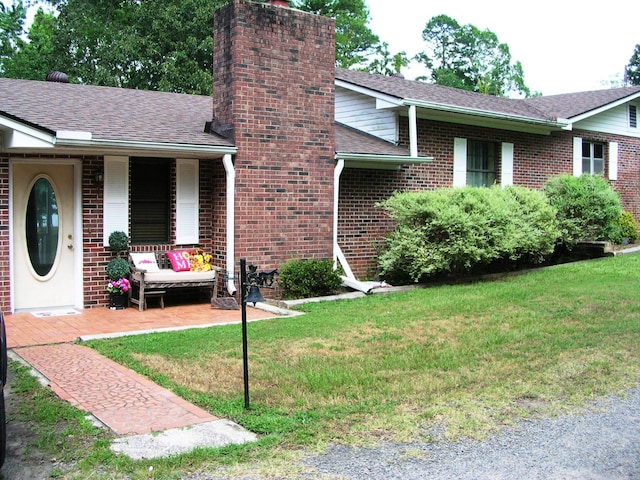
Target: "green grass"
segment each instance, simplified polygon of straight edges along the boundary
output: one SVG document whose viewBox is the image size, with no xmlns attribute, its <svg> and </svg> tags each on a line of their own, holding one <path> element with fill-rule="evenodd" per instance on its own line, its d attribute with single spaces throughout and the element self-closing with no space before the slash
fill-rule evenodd
<svg viewBox="0 0 640 480">
<path fill-rule="evenodd" d="M 609 393 L 618 393 L 637 385 L 640 368 L 640 302 L 638 298 L 639 254 L 563 265 L 490 282 L 428 288 L 345 301 L 306 304 L 304 316 L 248 324 L 251 410 L 243 409 L 242 352 L 240 325 L 120 338 L 89 343 L 99 352 L 144 374 L 218 416 L 233 420 L 261 436 L 258 444 L 203 451 L 154 463 L 156 478 L 167 478 L 187 465 L 194 469 L 259 463 L 273 469 L 284 469 L 295 452 L 320 448 L 332 441 L 359 445 L 380 440 L 429 440 L 434 429 L 450 437 L 465 436 L 480 438 L 523 417 L 557 414 Z M 148 463 L 113 461 L 116 471 L 126 465 L 134 478 L 146 478 Z"/>
</svg>

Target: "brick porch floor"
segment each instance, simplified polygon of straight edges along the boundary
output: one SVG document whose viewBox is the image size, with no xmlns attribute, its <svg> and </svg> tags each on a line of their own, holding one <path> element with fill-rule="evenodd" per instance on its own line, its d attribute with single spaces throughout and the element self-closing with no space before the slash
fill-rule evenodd
<svg viewBox="0 0 640 480">
<path fill-rule="evenodd" d="M 85 309 L 74 315 L 38 318 L 30 313 L 8 314 L 5 318 L 9 348 L 47 379 L 49 385 L 58 396 L 80 409 L 89 412 L 117 434 L 140 434 L 187 426 L 217 420 L 214 416 L 191 404 L 169 391 L 154 384 L 144 377 L 115 363 L 84 346 L 74 343 L 79 337 L 165 330 L 218 325 L 241 322 L 241 310 L 219 310 L 206 305 L 170 306 L 164 309 L 150 308 L 141 313 L 137 308 L 113 311 L 106 308 Z M 271 318 L 276 315 L 258 309 L 247 307 L 247 317 L 249 321 Z"/>
</svg>

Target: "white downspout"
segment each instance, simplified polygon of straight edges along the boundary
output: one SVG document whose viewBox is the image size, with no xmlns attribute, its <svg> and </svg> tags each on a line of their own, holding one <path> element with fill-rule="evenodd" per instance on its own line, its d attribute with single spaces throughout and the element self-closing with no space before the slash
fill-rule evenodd
<svg viewBox="0 0 640 480">
<path fill-rule="evenodd" d="M 235 238 L 234 234 L 235 228 L 235 180 L 236 174 L 231 155 L 226 153 L 223 157 L 223 163 L 226 174 L 226 259 L 227 281 L 227 291 L 232 296 L 236 293 L 236 288 L 234 283 L 235 251 Z"/>
<path fill-rule="evenodd" d="M 339 195 L 340 177 L 344 167 L 344 159 L 338 159 L 334 171 L 334 211 L 333 234 L 333 251 L 334 268 L 338 268 L 338 262 L 342 267 L 346 276 L 351 279 L 356 279 L 338 243 L 338 218 L 339 214 L 338 210 L 339 202 Z"/>
<path fill-rule="evenodd" d="M 417 134 L 417 110 L 415 105 L 410 105 L 408 113 L 409 121 L 409 131 L 410 153 L 410 157 L 418 157 Z"/>
<path fill-rule="evenodd" d="M 338 255 L 339 246 L 338 245 L 338 215 L 339 195 L 340 177 L 344 167 L 344 159 L 338 159 L 334 169 L 334 205 L 333 209 L 334 213 L 333 224 L 333 253 L 334 269 L 337 269 Z"/>
</svg>

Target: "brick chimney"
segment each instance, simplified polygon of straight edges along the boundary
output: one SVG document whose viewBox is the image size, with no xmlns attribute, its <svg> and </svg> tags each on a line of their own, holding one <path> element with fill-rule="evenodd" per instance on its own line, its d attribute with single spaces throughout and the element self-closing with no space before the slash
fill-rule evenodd
<svg viewBox="0 0 640 480">
<path fill-rule="evenodd" d="M 276 267 L 291 258 L 333 258 L 333 202 L 335 63 L 335 22 L 331 19 L 289 8 L 286 0 L 270 0 L 264 3 L 234 0 L 217 11 L 214 20 L 213 97 L 214 119 L 231 130 L 238 152 L 235 157 L 236 179 L 236 254 L 266 270 Z"/>
</svg>

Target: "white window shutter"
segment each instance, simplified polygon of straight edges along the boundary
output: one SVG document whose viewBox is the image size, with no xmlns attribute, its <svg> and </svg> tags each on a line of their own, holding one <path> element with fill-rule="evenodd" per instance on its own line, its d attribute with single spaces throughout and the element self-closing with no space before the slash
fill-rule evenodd
<svg viewBox="0 0 640 480">
<path fill-rule="evenodd" d="M 466 185 L 467 181 L 467 139 L 463 138 L 454 138 L 454 147 L 453 170 L 453 187 L 461 187 Z"/>
<path fill-rule="evenodd" d="M 195 244 L 199 243 L 199 164 L 198 160 L 190 159 L 176 159 L 176 244 Z"/>
<path fill-rule="evenodd" d="M 129 235 L 129 180 L 128 176 L 129 168 L 129 158 L 125 156 L 104 156 L 104 166 L 103 231 L 103 242 L 104 246 L 108 246 L 109 235 L 114 231 L 122 231 Z"/>
<path fill-rule="evenodd" d="M 609 180 L 614 180 L 614 181 L 618 180 L 618 142 L 609 142 L 609 163 L 608 167 L 609 175 Z"/>
<path fill-rule="evenodd" d="M 514 154 L 514 143 L 502 143 L 501 166 L 501 183 L 502 187 L 513 185 L 513 176 Z"/>
<path fill-rule="evenodd" d="M 582 170 L 582 138 L 578 137 L 573 137 L 573 176 L 579 176 L 583 173 Z"/>
</svg>

